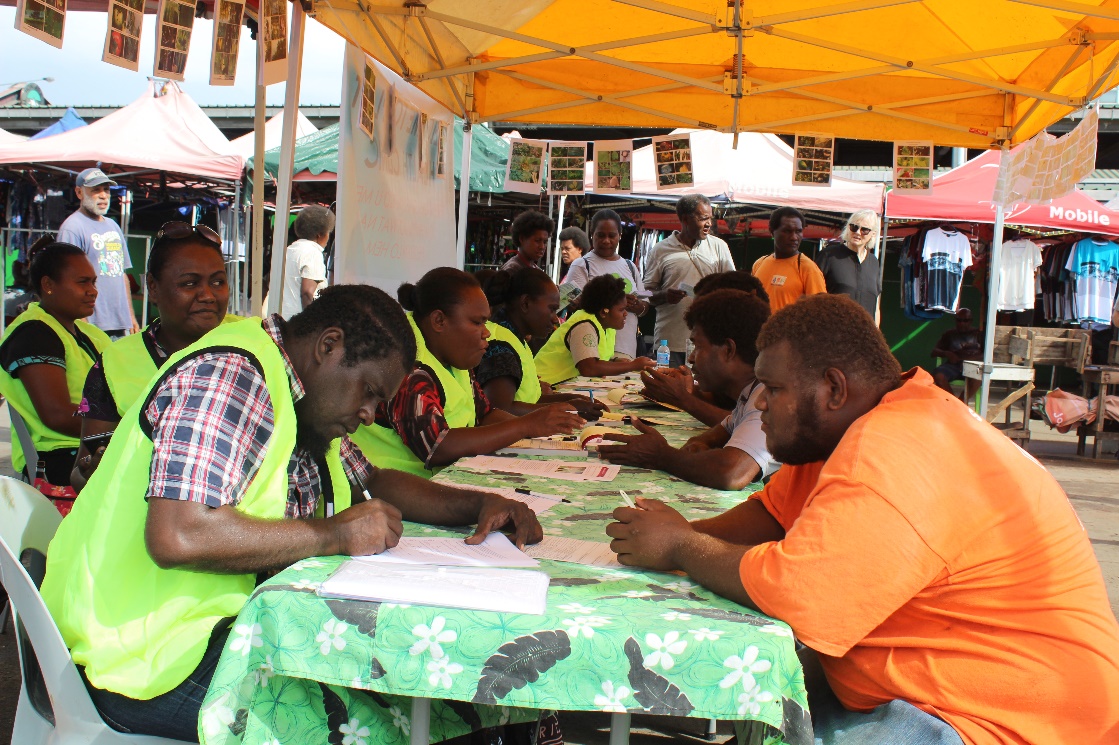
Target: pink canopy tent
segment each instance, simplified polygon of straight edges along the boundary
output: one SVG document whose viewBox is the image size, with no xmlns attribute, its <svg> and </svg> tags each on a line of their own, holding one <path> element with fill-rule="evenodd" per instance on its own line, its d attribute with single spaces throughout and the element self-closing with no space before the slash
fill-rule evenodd
<svg viewBox="0 0 1119 745">
<path fill-rule="evenodd" d="M 861 209 L 869 209 L 882 213 L 884 187 L 880 184 L 871 184 L 832 176 L 831 186 L 793 184 L 794 163 L 793 150 L 774 134 L 739 133 L 738 149 L 733 148 L 733 135 L 707 130 L 676 130 L 677 134 L 691 131 L 692 170 L 697 182 L 690 188 L 656 190 L 653 146 L 646 146 L 633 153 L 633 194 L 679 197 L 691 193 L 701 193 L 712 198 L 725 198 L 731 202 L 795 207 L 799 209 L 839 213 L 848 213 Z"/>
<path fill-rule="evenodd" d="M 14 134 L 0 128 L 0 145 L 4 145 L 14 143 L 21 142 L 27 139 L 26 137 Z"/>
<path fill-rule="evenodd" d="M 992 198 L 1001 159 L 1001 151 L 988 151 L 949 172 L 934 178 L 931 194 L 899 194 L 891 191 L 887 196 L 887 212 L 889 219 L 911 219 L 962 222 L 995 223 L 996 211 Z M 1119 212 L 1110 210 L 1079 190 L 1075 191 L 1047 205 L 1018 204 L 1003 209 L 1005 224 L 1054 230 L 1119 235 Z"/>
<path fill-rule="evenodd" d="M 89 125 L 48 138 L 0 145 L 0 164 L 39 167 L 63 167 L 72 171 L 98 163 L 109 174 L 126 172 L 138 180 L 150 180 L 162 173 L 220 183 L 235 182 L 241 177 L 244 160 L 232 151 L 229 141 L 189 96 L 173 83 L 161 85 L 150 83 L 145 94 L 129 105 Z"/>
</svg>

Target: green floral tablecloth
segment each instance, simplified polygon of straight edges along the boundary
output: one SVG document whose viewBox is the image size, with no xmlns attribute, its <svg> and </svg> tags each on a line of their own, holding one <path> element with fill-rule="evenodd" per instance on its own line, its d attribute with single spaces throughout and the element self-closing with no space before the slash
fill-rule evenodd
<svg viewBox="0 0 1119 745">
<path fill-rule="evenodd" d="M 319 598 L 315 590 L 344 559 L 325 557 L 300 561 L 259 587 L 235 622 L 202 709 L 199 727 L 205 745 L 270 745 L 274 743 L 329 743 L 341 745 L 403 745 L 410 741 L 410 695 L 431 698 L 431 742 L 502 723 L 535 720 L 541 709 L 646 713 L 750 721 L 749 742 L 803 744 L 812 741 L 802 674 L 789 627 L 725 600 L 678 575 L 542 561 L 540 567 L 552 577 L 546 615 L 531 616 Z M 452 466 L 437 480 L 480 486 L 524 486 L 570 499 L 539 516 L 546 534 L 604 541 L 611 510 L 620 504 L 619 491 L 665 500 L 693 519 L 718 513 L 747 497 L 748 492 L 720 492 L 696 486 L 657 471 L 627 468 L 612 482 L 587 484 L 495 473 L 472 473 Z M 658 410 L 634 412 L 680 423 L 660 428 L 677 445 L 703 428 L 687 415 Z M 468 533 L 406 523 L 406 534 L 436 536 Z"/>
</svg>

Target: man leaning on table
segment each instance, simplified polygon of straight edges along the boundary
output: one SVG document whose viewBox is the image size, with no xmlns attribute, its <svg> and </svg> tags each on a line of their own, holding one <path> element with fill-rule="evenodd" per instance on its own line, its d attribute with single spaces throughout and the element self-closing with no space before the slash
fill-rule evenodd
<svg viewBox="0 0 1119 745">
<path fill-rule="evenodd" d="M 903 374 L 868 313 L 844 296 L 815 295 L 775 312 L 758 337 L 757 377 L 767 390 L 757 401 L 771 454 L 785 464 L 761 492 L 720 516 L 691 523 L 660 501 L 638 500 L 638 509 L 619 508 L 607 530 L 622 564 L 687 572 L 691 578 L 725 597 L 788 622 L 799 639 L 817 653 L 829 686 L 808 695 L 819 743 L 914 743 L 1119 743 L 1119 631 L 1091 545 L 1063 491 L 1046 469 L 917 369 Z"/>
<path fill-rule="evenodd" d="M 779 467 L 768 452 L 756 402 L 764 391 L 753 372 L 757 355 L 756 338 L 769 313 L 767 302 L 739 290 L 725 289 L 698 296 L 686 312 L 685 318 L 694 347 L 693 358 L 689 360 L 700 390 L 722 394 L 738 404 L 723 420 L 677 449 L 672 447 L 659 432 L 635 419 L 634 425 L 642 435 L 607 435 L 608 439 L 622 441 L 621 445 L 599 445 L 599 455 L 613 463 L 663 470 L 691 482 L 716 489 L 733 490 L 742 489 L 754 481 L 769 475 Z"/>
<path fill-rule="evenodd" d="M 260 321 L 224 325 L 170 359 L 138 404 L 125 415 L 99 467 L 50 545 L 42 594 L 104 720 L 119 731 L 197 741 L 197 715 L 232 622 L 255 587 L 258 576 L 310 556 L 374 554 L 398 544 L 403 519 L 445 525 L 479 524 L 469 543 L 480 542 L 488 532 L 512 524 L 519 544 L 538 540 L 543 535 L 532 511 L 496 495 L 455 490 L 404 473 L 374 468 L 347 438 L 360 424 L 371 424 L 376 406 L 394 393 L 415 360 L 415 340 L 400 306 L 380 290 L 368 286 L 344 285 L 324 289 L 317 300 L 286 322 L 279 314 Z M 377 498 L 363 499 L 363 488 Z"/>
</svg>

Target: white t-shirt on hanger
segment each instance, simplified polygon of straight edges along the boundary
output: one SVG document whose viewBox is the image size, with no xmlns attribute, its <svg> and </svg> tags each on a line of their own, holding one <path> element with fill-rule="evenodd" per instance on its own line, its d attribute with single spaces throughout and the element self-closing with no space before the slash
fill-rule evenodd
<svg viewBox="0 0 1119 745">
<path fill-rule="evenodd" d="M 999 290 L 998 311 L 1017 311 L 1034 309 L 1036 300 L 1036 288 L 1035 275 L 1042 262 L 1042 254 L 1037 244 L 1029 240 L 1021 239 L 1004 243 L 1002 250 Z"/>
</svg>

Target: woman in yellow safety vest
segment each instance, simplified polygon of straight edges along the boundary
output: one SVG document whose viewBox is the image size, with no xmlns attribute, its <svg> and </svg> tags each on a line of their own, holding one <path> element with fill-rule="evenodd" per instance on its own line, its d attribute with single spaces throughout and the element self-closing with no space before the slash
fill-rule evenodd
<svg viewBox="0 0 1119 745">
<path fill-rule="evenodd" d="M 111 345 L 109 337 L 98 328 L 81 320 L 92 314 L 98 293 L 96 287 L 97 273 L 81 248 L 70 244 L 55 242 L 37 251 L 30 258 L 30 281 L 40 301 L 32 303 L 7 329 L 0 346 L 0 391 L 25 422 L 39 459 L 46 463 L 46 480 L 53 485 L 67 485 L 77 452 L 82 421 L 74 415 L 78 409 L 85 377 L 100 352 Z M 28 463 L 13 431 L 12 444 L 12 464 L 16 471 L 34 472 L 36 463 Z"/>
<path fill-rule="evenodd" d="M 582 375 L 593 377 L 622 374 L 652 368 L 657 363 L 646 357 L 614 360 L 614 345 L 616 331 L 624 327 L 627 313 L 626 282 L 615 275 L 600 275 L 586 284 L 579 298 L 580 309 L 574 313 L 554 332 L 535 358 L 538 373 L 541 379 L 551 385 Z"/>
<path fill-rule="evenodd" d="M 350 438 L 375 466 L 400 470 L 427 477 L 461 457 L 490 453 L 524 438 L 572 432 L 585 422 L 565 404 L 549 405 L 519 417 L 492 406 L 471 372 L 478 365 L 487 347 L 490 306 L 476 278 L 455 268 L 441 267 L 430 271 L 415 284 L 405 283 L 398 289 L 398 298 L 407 312 L 417 342 L 417 360 L 413 372 L 406 377 L 395 397 L 379 406 L 373 425 L 361 426 Z"/>
<path fill-rule="evenodd" d="M 170 356 L 192 344 L 226 320 L 229 295 L 226 269 L 219 235 L 206 226 L 192 226 L 183 222 L 168 222 L 157 234 L 148 259 L 146 277 L 150 300 L 158 309 L 160 315 L 141 332 L 121 339 L 106 349 L 86 377 L 79 414 L 82 418 L 81 433 L 83 440 L 102 433 L 111 433 Z M 96 467 L 107 441 L 88 449 L 84 443 L 79 449 L 77 464 L 71 478 L 73 485 L 80 489 Z M 240 320 L 231 315 L 228 320 Z"/>
<path fill-rule="evenodd" d="M 491 307 L 491 318 L 487 325 L 490 332 L 487 351 L 474 371 L 475 377 L 492 405 L 518 415 L 529 413 L 543 404 L 570 403 L 584 418 L 597 418 L 595 406 L 586 395 L 554 393 L 544 387 L 539 380 L 529 340 L 546 340 L 558 325 L 559 291 L 554 282 L 540 269 L 525 269 L 519 272 L 490 271 L 483 277 L 481 272 L 475 275 L 481 283 Z"/>
</svg>

